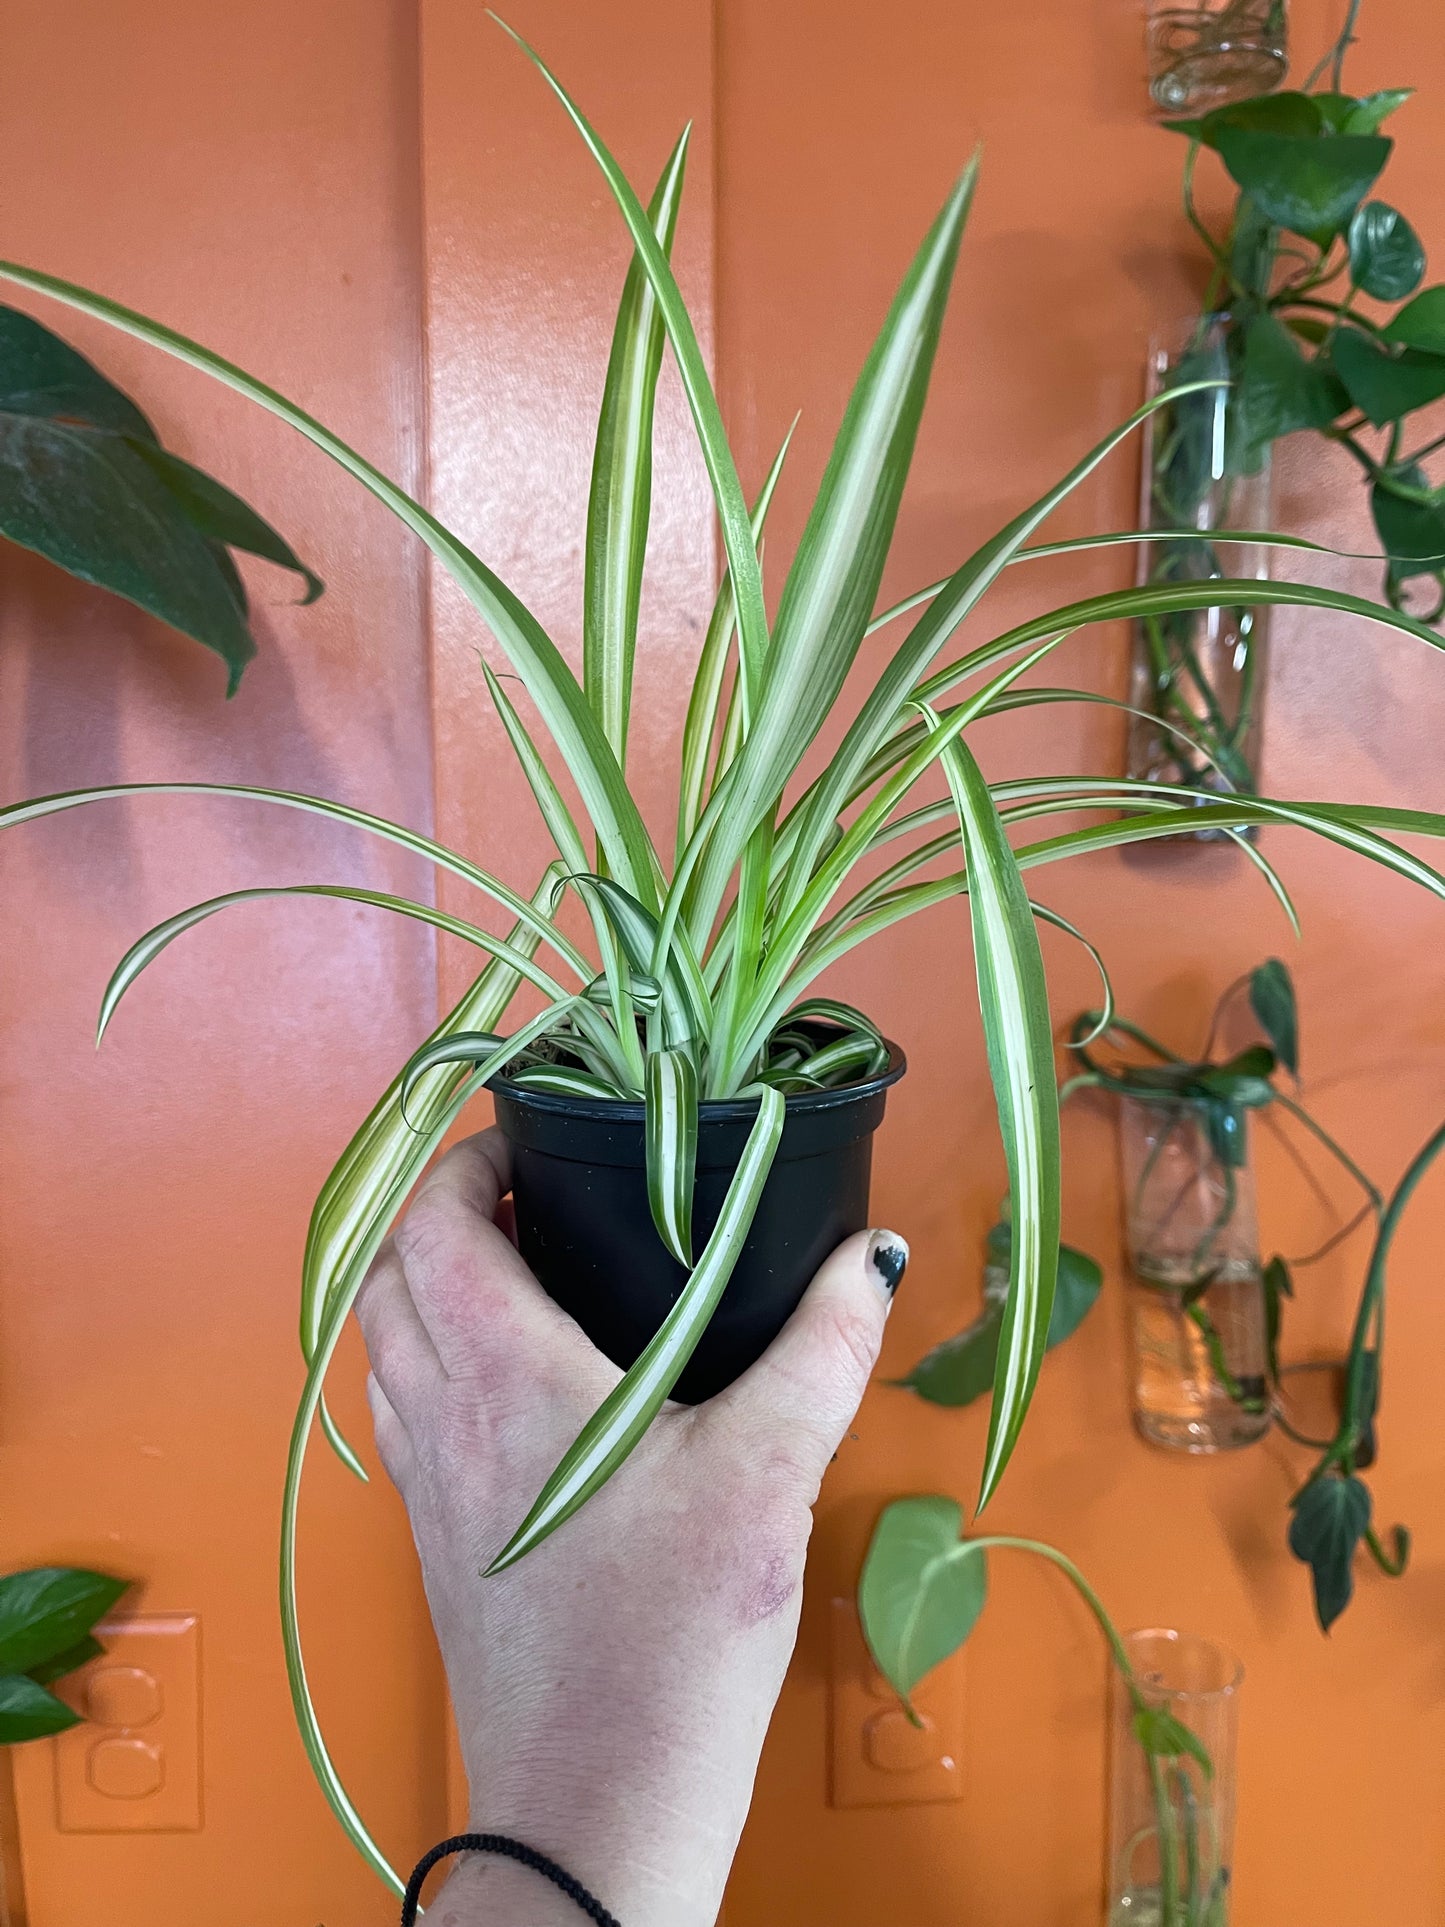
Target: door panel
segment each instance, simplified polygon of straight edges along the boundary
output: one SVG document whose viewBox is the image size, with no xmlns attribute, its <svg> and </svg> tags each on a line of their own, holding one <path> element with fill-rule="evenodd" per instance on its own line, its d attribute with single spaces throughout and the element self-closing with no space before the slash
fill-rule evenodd
<svg viewBox="0 0 1445 1927">
<path fill-rule="evenodd" d="M 0 1033 L 0 1565 L 85 1561 L 135 1577 L 127 1611 L 197 1617 L 204 1824 L 196 1831 L 59 1832 L 51 1748 L 35 1745 L 16 1756 L 31 1927 L 173 1927 L 389 1923 L 396 1911 L 343 1842 L 305 1768 L 285 1692 L 275 1596 L 277 1514 L 286 1440 L 301 1377 L 295 1334 L 299 1263 L 310 1202 L 332 1159 L 434 1011 L 434 953 L 415 930 L 339 905 L 248 905 L 170 950 L 123 1007 L 98 1057 L 92 1031 L 104 978 L 130 940 L 174 908 L 243 883 L 339 879 L 425 892 L 424 873 L 353 834 L 257 805 L 147 800 L 47 822 L 0 838 L 7 940 Z M 416 23 L 400 0 L 261 0 L 220 12 L 162 0 L 59 4 L 12 12 L 5 29 L 5 252 L 105 289 L 207 341 L 296 396 L 406 481 L 420 475 Z M 270 417 L 138 344 L 37 306 L 138 398 L 170 443 L 240 488 L 327 578 L 323 601 L 301 610 L 287 577 L 250 570 L 262 651 L 230 704 L 214 657 L 8 547 L 0 557 L 0 725 L 8 796 L 97 782 L 187 776 L 266 782 L 325 792 L 425 827 L 431 810 L 423 576 L 415 547 L 357 487 Z M 365 1490 L 318 1449 L 305 1498 L 303 1585 L 316 1692 L 342 1768 L 391 1853 L 407 1859 L 442 1825 L 440 1685 L 404 1519 L 383 1478 Z M 346 1423 L 372 1460 L 356 1353 L 341 1366 Z M 162 1749 L 172 1779 L 187 1770 L 178 1736 Z"/>
</svg>

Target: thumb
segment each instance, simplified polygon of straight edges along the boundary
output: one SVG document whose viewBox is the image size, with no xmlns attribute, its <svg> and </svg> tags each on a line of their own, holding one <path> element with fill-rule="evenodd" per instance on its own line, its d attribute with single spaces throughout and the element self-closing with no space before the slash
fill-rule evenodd
<svg viewBox="0 0 1445 1927">
<path fill-rule="evenodd" d="M 742 1377 L 710 1403 L 711 1421 L 748 1432 L 760 1429 L 785 1432 L 804 1459 L 803 1470 L 819 1481 L 855 1415 L 880 1350 L 887 1316 L 910 1254 L 906 1241 L 892 1230 L 875 1230 L 850 1236 L 823 1264 L 791 1318 L 766 1352 Z"/>
</svg>

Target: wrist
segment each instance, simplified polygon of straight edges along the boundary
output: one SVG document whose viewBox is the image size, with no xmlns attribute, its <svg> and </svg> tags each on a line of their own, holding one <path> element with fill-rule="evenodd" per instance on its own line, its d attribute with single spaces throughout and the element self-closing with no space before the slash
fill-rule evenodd
<svg viewBox="0 0 1445 1927">
<path fill-rule="evenodd" d="M 468 1854 L 459 1858 L 446 1885 L 426 1909 L 427 1927 L 583 1927 L 586 1917 L 576 1903 L 535 1870 L 503 1857 L 487 1854 Z"/>
</svg>

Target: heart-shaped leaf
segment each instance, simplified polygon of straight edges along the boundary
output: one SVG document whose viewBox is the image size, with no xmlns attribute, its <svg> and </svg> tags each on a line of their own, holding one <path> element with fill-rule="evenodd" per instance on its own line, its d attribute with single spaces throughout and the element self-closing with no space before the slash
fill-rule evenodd
<svg viewBox="0 0 1445 1927">
<path fill-rule="evenodd" d="M 1353 1593 L 1352 1563 L 1357 1548 L 1370 1523 L 1372 1507 L 1368 1489 L 1359 1478 L 1329 1475 L 1313 1480 L 1295 1497 L 1288 1535 L 1289 1551 L 1311 1567 L 1316 1614 L 1322 1631 L 1327 1631 L 1348 1605 Z"/>
<path fill-rule="evenodd" d="M 973 1630 L 987 1598 L 986 1553 L 961 1538 L 962 1512 L 956 1501 L 930 1494 L 897 1500 L 885 1508 L 874 1530 L 860 1580 L 858 1605 L 865 1638 L 879 1670 L 906 1704 L 919 1681 L 961 1646 Z"/>
<path fill-rule="evenodd" d="M 1425 271 L 1426 255 L 1418 236 L 1404 216 L 1384 201 L 1372 200 L 1359 207 L 1349 224 L 1348 245 L 1352 279 L 1363 292 L 1381 301 L 1401 301 L 1419 287 Z"/>
<path fill-rule="evenodd" d="M 1445 357 L 1405 348 L 1392 352 L 1359 330 L 1346 327 L 1338 331 L 1331 348 L 1331 361 L 1355 404 L 1375 427 L 1386 426 L 1445 395 Z"/>
<path fill-rule="evenodd" d="M 934 1347 L 900 1383 L 931 1403 L 953 1408 L 963 1407 L 992 1391 L 1003 1315 L 1002 1299 L 989 1300 L 980 1316 L 963 1331 Z M 1073 1334 L 1096 1301 L 1102 1284 L 1102 1269 L 1095 1260 L 1082 1252 L 1064 1245 L 1060 1247 L 1058 1273 L 1046 1344 L 1050 1350 Z M 988 1236 L 989 1265 L 1006 1271 L 1011 1257 L 1011 1228 L 1006 1220 L 995 1226 Z"/>
<path fill-rule="evenodd" d="M 1344 228 L 1387 162 L 1393 143 L 1381 136 L 1322 135 L 1311 139 L 1235 125 L 1221 127 L 1214 143 L 1232 178 L 1271 221 L 1324 247 Z"/>
<path fill-rule="evenodd" d="M 1298 1015 L 1296 997 L 1290 972 L 1280 959 L 1269 959 L 1251 972 L 1249 982 L 1249 999 L 1252 1011 L 1268 1039 L 1275 1057 L 1294 1077 L 1299 1075 Z"/>
<path fill-rule="evenodd" d="M 1248 444 L 1259 449 L 1290 432 L 1327 427 L 1349 404 L 1348 394 L 1327 363 L 1305 356 L 1284 326 L 1269 312 L 1260 312 L 1246 326 L 1242 372 L 1238 393 Z"/>
<path fill-rule="evenodd" d="M 1383 331 L 1383 338 L 1390 343 L 1427 352 L 1445 355 L 1445 284 L 1423 290 L 1406 304 Z"/>
<path fill-rule="evenodd" d="M 1372 515 L 1382 544 L 1390 558 L 1394 574 L 1402 581 L 1421 575 L 1438 574 L 1445 566 L 1445 505 L 1408 498 L 1396 492 L 1389 484 L 1395 480 L 1412 489 L 1428 493 L 1432 484 L 1422 467 L 1411 465 L 1393 470 L 1373 484 L 1371 492 Z"/>
</svg>

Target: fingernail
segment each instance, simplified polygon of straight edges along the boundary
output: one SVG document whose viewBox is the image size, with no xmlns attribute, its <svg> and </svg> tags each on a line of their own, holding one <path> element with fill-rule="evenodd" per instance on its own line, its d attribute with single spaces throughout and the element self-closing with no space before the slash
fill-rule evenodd
<svg viewBox="0 0 1445 1927">
<path fill-rule="evenodd" d="M 909 1248 L 906 1241 L 898 1234 L 890 1230 L 875 1230 L 870 1235 L 864 1265 L 890 1300 L 903 1277 L 909 1258 Z"/>
</svg>

